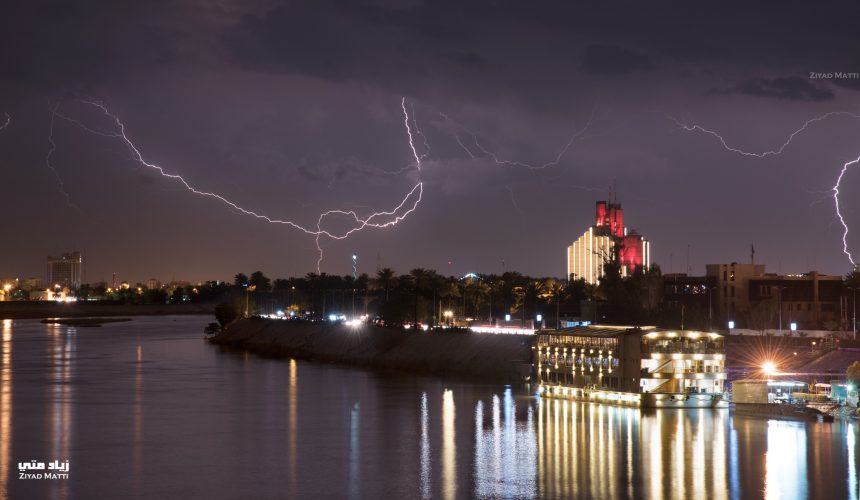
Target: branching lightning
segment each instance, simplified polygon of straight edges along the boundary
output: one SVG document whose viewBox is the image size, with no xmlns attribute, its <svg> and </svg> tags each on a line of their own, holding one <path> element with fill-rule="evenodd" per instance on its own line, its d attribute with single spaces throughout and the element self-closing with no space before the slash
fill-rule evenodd
<svg viewBox="0 0 860 500">
<path fill-rule="evenodd" d="M 0 130 L 2 130 L 9 126 L 11 122 L 11 116 L 8 112 L 4 112 L 5 118 L 4 124 L 0 125 Z"/>
<path fill-rule="evenodd" d="M 480 142 L 476 133 L 457 123 L 444 113 L 439 113 L 443 119 L 452 124 L 452 133 L 460 147 L 468 154 L 471 159 L 476 159 L 480 156 L 475 154 L 463 141 L 457 129 L 462 130 L 471 136 L 474 147 L 480 152 L 482 156 L 490 158 L 498 165 L 513 167 L 520 167 L 532 170 L 541 170 L 558 165 L 566 154 L 577 140 L 581 139 L 590 127 L 594 117 L 595 109 L 592 109 L 586 124 L 572 135 L 564 146 L 557 154 L 555 158 L 542 164 L 531 164 L 514 160 L 508 160 L 501 158 L 494 152 L 484 147 Z"/>
<path fill-rule="evenodd" d="M 423 182 L 419 180 L 412 189 L 395 209 L 389 212 L 374 213 L 366 219 L 359 218 L 354 211 L 333 210 L 320 214 L 317 222 L 316 231 L 310 231 L 300 228 L 304 231 L 315 236 L 315 242 L 319 255 L 317 262 L 317 268 L 319 273 L 324 254 L 319 238 L 324 235 L 334 239 L 344 239 L 354 232 L 362 229 L 367 226 L 380 228 L 392 226 L 404 219 L 416 209 L 423 196 Z M 328 215 L 349 215 L 360 225 L 348 231 L 338 238 L 321 229 L 323 221 Z M 410 117 L 406 107 L 406 100 L 404 96 L 401 101 L 401 106 L 404 116 L 404 124 L 408 139 L 408 143 L 415 159 L 414 167 L 420 172 L 422 165 L 421 161 L 427 154 L 419 155 L 415 146 L 413 134 L 410 124 Z M 369 222 L 378 216 L 394 216 L 414 194 L 418 190 L 417 198 L 412 207 L 400 216 L 396 216 L 393 220 L 380 224 Z"/>
<path fill-rule="evenodd" d="M 698 131 L 717 138 L 726 150 L 745 156 L 761 158 L 780 155 L 786 149 L 796 136 L 804 131 L 811 125 L 831 117 L 842 116 L 858 119 L 860 115 L 845 111 L 832 111 L 808 120 L 799 128 L 790 134 L 778 149 L 761 152 L 749 152 L 729 145 L 725 139 L 718 132 L 696 125 L 687 125 L 674 118 L 668 117 L 686 131 Z M 835 184 L 832 189 L 836 215 L 843 227 L 842 242 L 842 251 L 855 269 L 857 264 L 848 248 L 847 238 L 849 231 L 849 227 L 842 214 L 840 207 L 839 190 L 843 178 L 849 167 L 860 163 L 860 157 L 843 164 Z"/>
<path fill-rule="evenodd" d="M 836 214 L 840 221 L 843 227 L 843 234 L 842 239 L 843 247 L 843 251 L 847 256 L 853 267 L 856 269 L 857 265 L 848 249 L 847 239 L 849 228 L 840 210 L 839 189 L 843 177 L 850 166 L 855 165 L 860 161 L 860 157 L 844 164 L 837 179 L 837 181 L 833 188 L 833 192 Z"/>
<path fill-rule="evenodd" d="M 392 210 L 375 212 L 367 216 L 360 216 L 356 211 L 336 209 L 321 213 L 317 220 L 316 229 L 308 228 L 294 221 L 271 217 L 241 206 L 235 202 L 217 193 L 202 190 L 195 187 L 181 175 L 167 171 L 164 167 L 147 161 L 140 150 L 127 133 L 125 124 L 101 102 L 90 100 L 80 100 L 83 104 L 96 108 L 115 125 L 114 131 L 106 131 L 93 128 L 80 121 L 58 113 L 59 103 L 52 109 L 49 140 L 51 147 L 46 157 L 46 162 L 51 170 L 58 174 L 50 163 L 50 157 L 56 148 L 53 139 L 53 129 L 55 118 L 61 118 L 79 127 L 87 132 L 121 141 L 131 154 L 132 160 L 144 167 L 154 170 L 163 177 L 177 182 L 186 190 L 196 195 L 213 199 L 226 206 L 245 215 L 273 224 L 285 225 L 315 237 L 319 254 L 317 266 L 319 272 L 323 254 L 319 243 L 320 237 L 324 236 L 334 240 L 342 240 L 357 232 L 367 228 L 389 228 L 401 222 L 417 209 L 423 195 L 423 182 L 419 180 Z M 420 172 L 424 155 L 419 154 L 416 149 L 405 97 L 401 102 L 409 145 L 415 159 L 415 166 Z M 325 221 L 332 217 L 346 217 L 353 224 L 351 228 L 338 232 L 323 228 Z M 58 181 L 62 190 L 62 182 L 57 174 Z"/>
<path fill-rule="evenodd" d="M 64 182 L 56 169 L 51 162 L 51 158 L 56 149 L 56 144 L 53 137 L 54 131 L 55 120 L 58 115 L 57 111 L 62 101 L 58 101 L 51 109 L 51 114 L 49 124 L 49 130 L 48 139 L 49 147 L 44 159 L 46 167 L 51 170 L 57 182 L 58 189 L 65 199 L 68 206 L 79 213 L 83 213 L 78 206 L 72 202 L 71 197 L 65 188 Z"/>
</svg>

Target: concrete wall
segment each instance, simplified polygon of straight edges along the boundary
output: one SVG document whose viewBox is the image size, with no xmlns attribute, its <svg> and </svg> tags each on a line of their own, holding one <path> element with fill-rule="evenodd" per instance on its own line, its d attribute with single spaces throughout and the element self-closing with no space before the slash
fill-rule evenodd
<svg viewBox="0 0 860 500">
<path fill-rule="evenodd" d="M 352 327 L 319 322 L 315 323 L 258 319 L 241 320 L 211 339 L 213 343 L 231 348 L 244 350 L 268 356 L 304 359 L 423 374 L 448 375 L 485 379 L 507 383 L 521 382 L 530 374 L 535 336 L 505 335 L 466 333 L 421 332 L 371 326 Z"/>
</svg>

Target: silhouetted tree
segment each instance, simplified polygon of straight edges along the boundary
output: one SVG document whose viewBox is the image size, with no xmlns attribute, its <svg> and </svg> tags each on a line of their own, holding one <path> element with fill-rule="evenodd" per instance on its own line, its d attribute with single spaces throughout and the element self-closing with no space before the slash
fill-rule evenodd
<svg viewBox="0 0 860 500">
<path fill-rule="evenodd" d="M 251 274 L 249 284 L 256 287 L 256 293 L 260 294 L 267 293 L 271 290 L 271 280 L 267 277 L 260 271 L 256 271 Z"/>
</svg>

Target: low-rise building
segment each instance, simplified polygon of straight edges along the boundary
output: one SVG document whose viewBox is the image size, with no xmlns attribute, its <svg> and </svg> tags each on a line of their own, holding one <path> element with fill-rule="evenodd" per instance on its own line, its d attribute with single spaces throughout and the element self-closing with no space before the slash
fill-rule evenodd
<svg viewBox="0 0 860 500">
<path fill-rule="evenodd" d="M 571 328 L 538 332 L 536 351 L 536 371 L 541 392 L 548 395 L 600 401 L 628 403 L 643 406 L 699 407 L 720 406 L 725 376 L 723 335 L 694 331 L 663 330 L 652 327 L 639 327 L 590 325 Z"/>
</svg>

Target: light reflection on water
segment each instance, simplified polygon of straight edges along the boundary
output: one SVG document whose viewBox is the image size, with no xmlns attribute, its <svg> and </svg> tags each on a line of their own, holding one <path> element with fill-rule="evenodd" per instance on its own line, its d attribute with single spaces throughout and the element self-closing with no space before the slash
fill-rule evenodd
<svg viewBox="0 0 860 500">
<path fill-rule="evenodd" d="M 536 493 L 536 466 L 535 453 L 537 448 L 532 406 L 526 406 L 526 413 L 524 421 L 516 419 L 516 408 L 511 389 L 507 388 L 504 392 L 502 401 L 497 395 L 492 396 L 491 415 L 485 415 L 483 400 L 475 403 L 474 420 L 475 437 L 473 466 L 474 496 L 481 497 L 499 497 L 532 498 Z"/>
<path fill-rule="evenodd" d="M 133 322 L 79 330 L 24 321 L 3 321 L 0 339 L 0 498 L 240 498 L 254 496 L 264 498 L 709 498 L 858 498 L 858 423 L 815 424 L 734 417 L 727 411 L 700 410 L 643 412 L 635 409 L 537 398 L 518 388 L 382 374 L 291 360 L 279 361 L 220 351 L 202 342 L 198 333 L 207 319 L 181 318 L 136 318 Z M 17 480 L 17 461 L 70 459 L 70 480 L 31 482 Z"/>
<path fill-rule="evenodd" d="M 12 358 L 12 320 L 6 319 L 2 321 L 2 331 L 0 331 L 0 499 L 6 499 L 9 495 L 7 488 L 9 477 L 18 470 L 13 468 L 13 463 L 11 459 L 11 453 L 13 405 L 12 399 L 13 375 L 11 362 Z"/>
<path fill-rule="evenodd" d="M 802 425 L 794 422 L 774 421 L 768 421 L 767 437 L 765 497 L 770 500 L 782 498 L 806 498 L 808 493 L 806 487 L 806 430 Z M 785 480 L 785 478 L 799 478 L 791 482 Z"/>
</svg>

